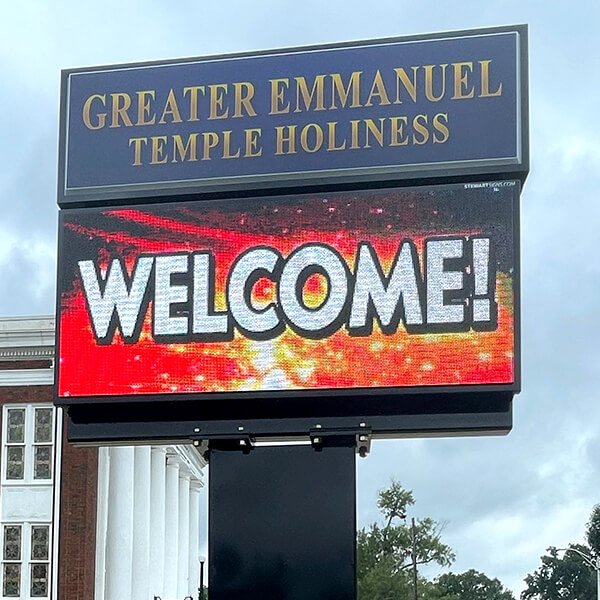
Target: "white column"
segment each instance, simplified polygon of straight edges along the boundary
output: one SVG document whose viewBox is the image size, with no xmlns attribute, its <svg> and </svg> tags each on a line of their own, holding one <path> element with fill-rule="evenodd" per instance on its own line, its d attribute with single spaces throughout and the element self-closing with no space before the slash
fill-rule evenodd
<svg viewBox="0 0 600 600">
<path fill-rule="evenodd" d="M 178 579 L 177 575 L 178 557 L 178 532 L 179 525 L 178 521 L 179 513 L 179 470 L 180 464 L 178 459 L 172 455 L 167 458 L 166 476 L 165 532 L 164 591 L 164 598 L 176 598 L 177 594 L 177 585 Z"/>
<path fill-rule="evenodd" d="M 188 592 L 189 562 L 189 505 L 190 483 L 190 473 L 180 467 L 179 486 L 179 524 L 178 547 L 178 574 L 177 597 L 182 598 L 186 596 Z"/>
<path fill-rule="evenodd" d="M 53 521 L 51 527 L 51 532 L 52 546 L 51 555 L 52 561 L 50 566 L 51 574 L 58 573 L 59 561 L 59 535 L 61 506 L 60 502 L 61 498 L 62 462 L 63 440 L 63 409 L 59 407 L 56 409 L 54 438 L 55 440 L 55 462 L 53 494 Z M 51 575 L 51 585 L 50 598 L 58 598 L 58 577 Z"/>
<path fill-rule="evenodd" d="M 101 446 L 98 450 L 98 477 L 96 519 L 96 548 L 95 571 L 95 600 L 104 600 L 105 576 L 105 559 L 107 527 L 108 509 L 109 487 L 109 448 Z"/>
<path fill-rule="evenodd" d="M 197 592 L 199 585 L 199 573 L 200 565 L 198 561 L 199 551 L 199 531 L 200 491 L 201 483 L 193 479 L 190 483 L 189 510 L 189 565 L 188 569 L 189 577 L 188 590 L 187 594 L 197 598 Z"/>
<path fill-rule="evenodd" d="M 130 447 L 116 448 L 110 448 L 110 465 L 107 522 L 106 556 L 105 561 L 106 572 L 105 583 L 105 600 L 130 600 L 131 596 L 132 572 L 133 528 L 134 449 Z"/>
<path fill-rule="evenodd" d="M 133 558 L 132 587 L 132 600 L 149 600 L 150 586 L 149 577 L 150 547 L 150 496 L 151 474 L 151 450 L 149 446 L 139 446 L 134 449 L 135 458 L 134 473 L 134 504 L 133 527 L 133 547 L 134 551 Z"/>
<path fill-rule="evenodd" d="M 204 484 L 200 490 L 200 500 L 199 523 L 200 540 L 199 543 L 200 550 L 199 551 L 201 555 L 208 557 L 208 498 L 208 489 L 210 478 L 210 473 L 205 473 Z"/>
<path fill-rule="evenodd" d="M 164 570 L 165 548 L 165 504 L 166 482 L 166 448 L 155 447 L 151 451 L 151 482 L 150 515 L 150 597 L 164 596 Z"/>
</svg>

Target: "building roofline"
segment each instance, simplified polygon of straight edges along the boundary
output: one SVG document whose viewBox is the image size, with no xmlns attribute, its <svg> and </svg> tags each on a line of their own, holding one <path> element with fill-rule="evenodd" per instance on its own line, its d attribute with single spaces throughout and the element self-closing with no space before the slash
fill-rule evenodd
<svg viewBox="0 0 600 600">
<path fill-rule="evenodd" d="M 38 385 L 52 385 L 54 377 L 53 372 L 55 349 L 55 317 L 47 315 L 39 316 L 0 317 L 0 363 L 14 363 L 5 368 L 0 367 L 0 387 L 7 386 Z M 47 361 L 47 364 L 35 364 L 31 361 Z"/>
<path fill-rule="evenodd" d="M 7 359 L 2 355 L 4 351 L 15 351 L 19 350 L 28 351 L 23 355 L 18 351 L 11 360 L 31 360 L 36 350 L 51 349 L 53 356 L 55 341 L 55 318 L 51 316 L 34 316 L 32 317 L 0 317 L 0 359 Z M 47 357 L 47 351 L 42 356 Z"/>
</svg>

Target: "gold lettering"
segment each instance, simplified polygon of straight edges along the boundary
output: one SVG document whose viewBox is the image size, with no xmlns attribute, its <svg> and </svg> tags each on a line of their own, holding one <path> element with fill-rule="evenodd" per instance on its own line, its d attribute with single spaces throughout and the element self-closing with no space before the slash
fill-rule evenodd
<svg viewBox="0 0 600 600">
<path fill-rule="evenodd" d="M 328 144 L 327 151 L 335 151 L 344 150 L 346 147 L 346 140 L 344 140 L 341 146 L 336 146 L 336 134 L 337 122 L 328 122 Z"/>
<path fill-rule="evenodd" d="M 296 153 L 295 141 L 297 125 L 293 125 L 289 126 L 279 126 L 275 127 L 276 131 L 276 150 L 275 155 L 290 154 Z M 283 149 L 284 143 L 286 143 L 288 148 L 287 153 Z M 288 132 L 287 137 L 284 133 L 285 129 Z"/>
<path fill-rule="evenodd" d="M 306 111 L 311 110 L 311 105 L 314 97 L 316 94 L 316 107 L 312 110 L 319 111 L 325 110 L 324 103 L 324 83 L 325 75 L 319 75 L 315 77 L 310 93 L 308 89 L 305 77 L 295 77 L 296 83 L 296 107 L 294 112 L 302 112 L 300 105 L 300 96 L 303 99 Z"/>
<path fill-rule="evenodd" d="M 470 91 L 467 91 L 469 73 L 472 73 L 473 69 L 473 62 L 459 62 L 457 63 L 453 63 L 454 71 L 454 94 L 452 99 L 466 99 L 474 97 L 474 86 L 471 87 Z"/>
<path fill-rule="evenodd" d="M 150 120 L 145 120 L 150 114 L 150 99 L 155 100 L 155 90 L 136 91 L 138 98 L 138 116 L 136 126 L 153 125 L 155 122 L 155 116 L 154 114 Z"/>
<path fill-rule="evenodd" d="M 189 117 L 188 121 L 198 121 L 198 92 L 205 93 L 205 86 L 192 86 L 188 87 L 184 87 L 183 92 L 184 98 L 189 91 L 190 94 L 190 102 Z"/>
<path fill-rule="evenodd" d="M 390 117 L 391 126 L 390 131 L 390 146 L 404 146 L 408 144 L 408 137 L 405 135 L 404 126 L 407 125 L 407 116 L 397 116 L 395 117 Z"/>
<path fill-rule="evenodd" d="M 413 119 L 413 127 L 416 133 L 412 137 L 412 143 L 416 145 L 423 145 L 428 141 L 429 137 L 429 131 L 426 126 L 428 121 L 428 116 L 424 114 L 417 114 Z M 417 137 L 416 134 L 420 134 L 421 137 Z"/>
<path fill-rule="evenodd" d="M 182 122 L 182 120 L 178 106 L 176 100 L 173 89 L 170 89 L 164 109 L 161 117 L 159 121 L 160 124 L 166 124 L 165 118 L 167 115 L 171 115 L 171 123 L 178 123 Z"/>
<path fill-rule="evenodd" d="M 370 148 L 371 146 L 369 143 L 369 133 L 371 133 L 375 138 L 378 144 L 382 147 L 384 146 L 384 128 L 385 118 L 379 118 L 379 129 L 372 119 L 365 119 L 364 121 L 367 127 L 366 130 L 366 136 L 364 148 Z"/>
<path fill-rule="evenodd" d="M 244 157 L 257 157 L 262 155 L 262 148 L 258 147 L 259 140 L 262 133 L 262 129 L 258 128 L 245 129 L 245 150 Z"/>
<path fill-rule="evenodd" d="M 232 159 L 239 158 L 241 151 L 239 147 L 238 148 L 236 154 L 231 154 L 230 148 L 231 144 L 231 137 L 232 131 L 228 130 L 223 132 L 223 159 Z"/>
<path fill-rule="evenodd" d="M 330 74 L 332 81 L 332 99 L 330 109 L 337 109 L 336 100 L 336 92 L 342 108 L 346 106 L 347 101 L 351 91 L 352 93 L 352 101 L 349 108 L 354 108 L 361 107 L 360 100 L 360 78 L 363 71 L 356 71 L 351 74 L 350 79 L 346 88 L 344 88 L 343 81 L 339 73 Z"/>
<path fill-rule="evenodd" d="M 301 145 L 304 151 L 309 153 L 313 153 L 317 151 L 321 148 L 323 141 L 323 132 L 321 128 L 318 124 L 314 123 L 309 123 L 302 129 L 301 134 Z M 311 128 L 315 133 L 315 142 L 312 148 L 308 145 L 308 138 Z"/>
<path fill-rule="evenodd" d="M 250 82 L 234 82 L 235 102 L 233 118 L 242 117 L 243 115 L 242 111 L 245 110 L 248 116 L 256 116 L 256 112 L 253 107 L 251 101 L 254 96 L 255 90 L 254 85 Z"/>
<path fill-rule="evenodd" d="M 228 84 L 213 84 L 208 86 L 210 94 L 210 110 L 208 119 L 212 120 L 217 119 L 224 119 L 228 118 L 229 112 L 228 106 L 223 112 L 223 106 L 224 96 L 228 91 Z"/>
<path fill-rule="evenodd" d="M 387 105 L 391 104 L 389 99 L 387 93 L 383 79 L 379 70 L 377 70 L 367 101 L 366 100 L 365 106 L 372 106 L 372 97 L 379 97 L 379 105 Z"/>
<path fill-rule="evenodd" d="M 203 155 L 201 160 L 211 160 L 210 151 L 215 147 L 216 147 L 219 141 L 219 137 L 217 133 L 213 132 L 203 132 Z"/>
<path fill-rule="evenodd" d="M 277 114 L 282 114 L 289 113 L 290 107 L 290 103 L 288 102 L 283 106 L 285 91 L 285 89 L 289 88 L 289 78 L 284 78 L 282 79 L 275 79 L 269 80 L 271 85 L 271 109 L 269 113 L 270 115 Z"/>
<path fill-rule="evenodd" d="M 178 162 L 177 158 L 177 154 L 179 154 L 179 159 L 182 163 L 186 161 L 192 162 L 198 160 L 197 155 L 197 141 L 198 133 L 193 133 L 188 136 L 187 143 L 184 145 L 182 136 L 178 134 L 173 134 L 173 158 L 171 162 L 174 163 Z M 189 158 L 186 157 L 189 151 Z"/>
<path fill-rule="evenodd" d="M 434 69 L 436 65 L 424 65 L 425 73 L 425 91 L 427 99 L 431 102 L 438 102 L 443 98 L 446 92 L 446 69 L 449 64 L 441 64 L 440 67 L 442 75 L 441 93 L 437 96 L 434 95 Z"/>
<path fill-rule="evenodd" d="M 152 158 L 150 164 L 165 164 L 169 158 L 163 154 L 164 150 L 164 147 L 167 142 L 167 136 L 151 136 Z"/>
<path fill-rule="evenodd" d="M 351 128 L 351 142 L 350 149 L 359 149 L 359 128 L 360 120 L 350 120 Z"/>
<path fill-rule="evenodd" d="M 481 66 L 481 93 L 478 97 L 494 97 L 502 95 L 502 84 L 501 82 L 495 92 L 489 92 L 489 68 L 491 60 L 478 61 Z"/>
<path fill-rule="evenodd" d="M 95 130 L 103 128 L 105 126 L 106 118 L 106 113 L 96 113 L 97 125 L 92 125 L 90 116 L 91 105 L 94 100 L 100 100 L 102 105 L 106 107 L 106 95 L 102 94 L 93 94 L 86 99 L 83 109 L 83 121 L 87 128 L 91 130 Z"/>
<path fill-rule="evenodd" d="M 439 113 L 434 116 L 433 121 L 433 125 L 436 130 L 443 135 L 439 139 L 434 133 L 433 142 L 436 143 L 445 143 L 449 139 L 450 135 L 449 130 L 447 126 L 448 122 L 448 113 Z"/>
<path fill-rule="evenodd" d="M 412 81 L 403 68 L 395 68 L 394 70 L 397 76 L 396 81 L 396 98 L 393 104 L 398 104 L 402 103 L 400 96 L 400 91 L 401 83 L 411 97 L 413 102 L 417 102 L 417 91 L 416 87 L 417 83 L 417 74 L 419 67 L 413 66 L 411 68 L 413 72 Z"/>
<path fill-rule="evenodd" d="M 130 138 L 129 142 L 129 146 L 134 145 L 134 160 L 131 166 L 138 166 L 142 164 L 141 158 L 142 144 L 147 145 L 147 137 L 141 137 L 139 138 Z"/>
<path fill-rule="evenodd" d="M 119 120 L 120 118 L 125 126 L 132 126 L 131 120 L 127 112 L 131 105 L 131 97 L 126 93 L 111 93 L 112 105 L 112 119 L 110 128 L 119 128 Z"/>
</svg>

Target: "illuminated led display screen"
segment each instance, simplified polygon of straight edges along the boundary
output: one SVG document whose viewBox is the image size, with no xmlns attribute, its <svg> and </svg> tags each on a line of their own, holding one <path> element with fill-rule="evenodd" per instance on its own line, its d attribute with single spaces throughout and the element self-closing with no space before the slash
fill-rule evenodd
<svg viewBox="0 0 600 600">
<path fill-rule="evenodd" d="M 519 390 L 516 293 L 517 287 L 516 221 L 520 184 L 512 181 L 367 191 L 158 204 L 121 208 L 90 208 L 61 211 L 60 222 L 58 402 L 68 404 L 83 398 L 199 397 L 224 398 L 246 393 L 307 395 L 315 392 L 347 395 L 445 389 Z"/>
</svg>

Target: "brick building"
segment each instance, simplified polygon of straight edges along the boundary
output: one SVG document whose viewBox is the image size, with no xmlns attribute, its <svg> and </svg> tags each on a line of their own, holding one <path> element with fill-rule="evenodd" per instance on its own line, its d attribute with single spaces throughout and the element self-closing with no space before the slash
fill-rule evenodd
<svg viewBox="0 0 600 600">
<path fill-rule="evenodd" d="M 199 569 L 198 552 L 200 541 L 205 538 L 205 504 L 202 492 L 204 461 L 192 447 L 183 445 L 126 447 L 76 448 L 66 442 L 63 410 L 53 408 L 54 317 L 0 318 L 0 413 L 2 438 L 0 449 L 0 554 L 2 561 L 0 572 L 0 598 L 57 598 L 61 600 L 120 599 L 182 598 L 197 594 Z"/>
</svg>

